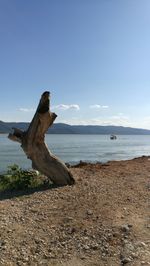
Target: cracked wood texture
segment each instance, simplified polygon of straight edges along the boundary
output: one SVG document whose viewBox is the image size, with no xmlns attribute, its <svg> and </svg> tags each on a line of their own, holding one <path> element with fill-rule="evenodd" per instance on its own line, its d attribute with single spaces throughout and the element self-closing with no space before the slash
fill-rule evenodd
<svg viewBox="0 0 150 266">
<path fill-rule="evenodd" d="M 57 116 L 55 113 L 50 112 L 49 103 L 49 99 L 50 93 L 47 91 L 42 94 L 42 95 L 38 106 L 34 116 L 26 132 L 16 128 L 13 128 L 14 132 L 9 134 L 8 138 L 14 141 L 21 143 L 21 146 L 24 151 L 29 159 L 31 159 L 32 163 L 32 167 L 40 172 L 49 178 L 54 184 L 59 185 L 71 185 L 75 183 L 74 179 L 72 175 L 69 170 L 63 162 L 49 151 L 47 146 L 45 142 L 45 134 L 48 129 L 53 123 Z"/>
</svg>

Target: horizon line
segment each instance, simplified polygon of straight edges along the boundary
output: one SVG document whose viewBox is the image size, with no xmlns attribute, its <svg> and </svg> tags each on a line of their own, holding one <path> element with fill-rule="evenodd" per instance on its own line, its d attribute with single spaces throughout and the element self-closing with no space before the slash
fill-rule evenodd
<svg viewBox="0 0 150 266">
<path fill-rule="evenodd" d="M 130 128 L 142 130 L 145 130 L 150 131 L 150 129 L 143 128 L 137 127 L 128 126 L 118 125 L 109 124 L 111 125 L 107 124 L 109 125 L 100 125 L 84 124 L 70 124 L 62 122 L 55 122 L 52 124 L 62 124 L 72 126 L 91 126 L 110 127 L 108 126 L 113 127 L 117 127 Z M 32 119 L 31 121 L 25 121 L 27 122 L 23 121 L 17 121 L 13 122 L 15 121 L 10 121 L 8 122 L 0 120 L 0 122 L 5 123 L 31 123 Z"/>
</svg>

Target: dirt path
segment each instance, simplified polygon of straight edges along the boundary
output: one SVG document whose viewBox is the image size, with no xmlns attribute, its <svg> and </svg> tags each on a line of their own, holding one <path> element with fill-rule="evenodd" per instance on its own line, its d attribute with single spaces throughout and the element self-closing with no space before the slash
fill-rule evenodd
<svg viewBox="0 0 150 266">
<path fill-rule="evenodd" d="M 1 194 L 0 209 L 0 265 L 4 266 L 11 265 L 50 265 L 78 266 L 82 265 L 97 266 L 117 266 L 121 265 L 144 266 L 150 265 L 150 161 L 149 157 L 143 157 L 129 161 L 111 162 L 104 164 L 82 164 L 71 169 L 76 181 L 76 186 L 53 188 L 43 191 L 38 191 L 32 194 L 22 196 L 3 199 Z"/>
</svg>

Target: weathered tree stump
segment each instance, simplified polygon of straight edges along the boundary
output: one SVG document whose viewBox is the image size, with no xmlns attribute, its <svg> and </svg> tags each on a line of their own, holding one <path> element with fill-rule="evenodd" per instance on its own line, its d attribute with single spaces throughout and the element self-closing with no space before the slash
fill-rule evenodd
<svg viewBox="0 0 150 266">
<path fill-rule="evenodd" d="M 54 184 L 59 185 L 71 185 L 75 182 L 73 177 L 69 170 L 63 162 L 49 151 L 44 141 L 45 137 L 45 134 L 48 129 L 53 123 L 57 116 L 55 113 L 50 112 L 49 105 L 49 97 L 50 93 L 46 91 L 42 95 L 38 106 L 34 116 L 26 132 L 16 128 L 13 128 L 14 132 L 9 134 L 8 138 L 14 141 L 21 143 L 21 146 L 27 156 L 27 158 L 31 159 L 33 168 L 39 171 L 50 179 Z"/>
</svg>

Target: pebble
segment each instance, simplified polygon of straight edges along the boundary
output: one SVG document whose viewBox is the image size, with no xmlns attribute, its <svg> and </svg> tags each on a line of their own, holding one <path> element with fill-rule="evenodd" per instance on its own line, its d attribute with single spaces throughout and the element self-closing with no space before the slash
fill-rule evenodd
<svg viewBox="0 0 150 266">
<path fill-rule="evenodd" d="M 142 247 L 146 247 L 146 244 L 143 242 L 141 242 L 140 245 Z"/>
<path fill-rule="evenodd" d="M 96 243 L 95 243 L 90 246 L 93 250 L 95 250 L 99 249 L 99 245 Z"/>
<path fill-rule="evenodd" d="M 138 242 L 135 244 L 139 247 L 141 247 L 145 248 L 146 247 L 146 243 L 142 242 Z"/>
<path fill-rule="evenodd" d="M 146 266 L 150 265 L 150 262 L 142 261 L 141 260 L 141 265 L 145 265 Z"/>
<path fill-rule="evenodd" d="M 131 253 L 131 257 L 134 259 L 138 258 L 138 254 L 136 253 Z"/>
<path fill-rule="evenodd" d="M 89 214 L 89 216 L 93 214 L 92 210 L 87 210 L 86 212 L 88 216 Z"/>
<path fill-rule="evenodd" d="M 3 240 L 0 240 L 0 248 L 5 246 L 6 244 L 7 243 Z"/>
<path fill-rule="evenodd" d="M 150 229 L 150 224 L 149 225 L 148 223 L 147 228 Z"/>
<path fill-rule="evenodd" d="M 130 243 L 127 243 L 126 245 L 126 249 L 129 249 L 127 250 L 133 251 L 134 250 L 134 246 Z"/>
<path fill-rule="evenodd" d="M 129 232 L 131 225 L 125 224 L 126 225 L 122 225 L 121 228 L 122 231 L 127 233 L 128 232 Z"/>
<path fill-rule="evenodd" d="M 91 248 L 87 245 L 85 245 L 84 244 L 83 249 L 88 250 Z"/>
<path fill-rule="evenodd" d="M 124 244 L 127 244 L 128 242 L 128 240 L 123 238 L 122 240 Z"/>
<path fill-rule="evenodd" d="M 81 255 L 80 258 L 81 260 L 85 260 L 86 258 L 86 256 L 85 255 Z"/>
<path fill-rule="evenodd" d="M 121 262 L 123 265 L 128 263 L 131 262 L 131 259 L 127 257 L 122 257 L 121 260 Z"/>
</svg>

